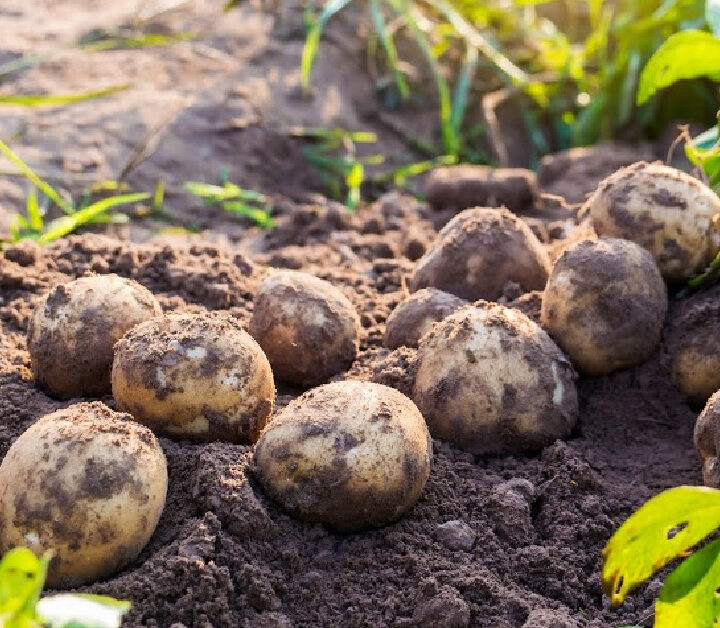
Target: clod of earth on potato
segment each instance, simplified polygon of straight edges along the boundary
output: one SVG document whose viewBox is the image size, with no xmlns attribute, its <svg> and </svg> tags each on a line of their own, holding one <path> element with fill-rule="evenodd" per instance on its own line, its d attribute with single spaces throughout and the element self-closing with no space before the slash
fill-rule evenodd
<svg viewBox="0 0 720 628">
<path fill-rule="evenodd" d="M 417 347 L 420 338 L 431 328 L 434 323 L 443 319 L 467 303 L 467 302 L 453 295 L 434 288 L 427 288 L 418 291 L 403 300 L 391 313 L 386 322 L 386 329 L 383 342 L 385 347 L 395 349 L 402 346 Z"/>
<path fill-rule="evenodd" d="M 290 383 L 306 386 L 323 382 L 351 365 L 358 351 L 360 323 L 356 310 L 343 293 L 326 281 L 305 273 L 290 271 L 282 271 L 270 275 L 259 286 L 254 302 L 254 309 L 249 331 L 265 352 L 277 378 Z"/>
<path fill-rule="evenodd" d="M 547 253 L 538 239 L 527 225 L 507 209 L 485 208 L 478 207 L 462 211 L 446 224 L 429 250 L 419 261 L 411 280 L 411 289 L 415 291 L 428 287 L 434 287 L 470 301 L 479 299 L 496 300 L 503 294 L 503 289 L 508 282 L 516 282 L 525 291 L 544 288 L 550 268 L 550 261 Z"/>
<path fill-rule="evenodd" d="M 720 462 L 717 455 L 720 450 L 720 390 L 711 396 L 697 420 L 694 431 L 694 443 L 703 463 L 703 481 L 705 485 L 715 488 L 720 488 Z"/>
<path fill-rule="evenodd" d="M 701 181 L 677 169 L 657 163 L 639 162 L 620 170 L 604 180 L 586 203 L 597 235 L 628 239 L 640 245 L 652 254 L 664 278 L 669 282 L 681 282 L 704 270 L 720 249 L 720 235 L 717 230 L 717 221 L 720 216 L 720 198 Z"/>
<path fill-rule="evenodd" d="M 668 317 L 664 332 L 665 341 L 670 358 L 671 374 L 675 383 L 694 406 L 701 407 L 714 392 L 720 389 L 720 286 L 715 286 L 707 290 L 697 293 L 685 299 L 674 302 Z"/>
<path fill-rule="evenodd" d="M 418 351 L 414 398 L 434 437 L 447 441 L 459 448 L 474 454 L 499 454 L 537 450 L 569 434 L 577 420 L 578 408 L 574 369 L 562 352 L 541 328 L 522 313 L 498 304 L 479 302 L 472 306 L 465 307 L 438 323 L 421 339 Z"/>
<path fill-rule="evenodd" d="M 648 358 L 659 343 L 662 327 L 668 304 L 666 286 L 650 253 L 631 241 L 611 238 L 580 241 L 568 247 L 555 263 L 543 295 L 541 314 L 541 324 L 567 354 L 578 369 L 590 375 L 599 375 L 640 364 Z"/>
<path fill-rule="evenodd" d="M 112 374 L 113 394 L 119 409 L 129 412 L 140 422 L 161 434 L 200 441 L 219 440 L 248 444 L 254 443 L 271 414 L 275 395 L 273 375 L 267 359 L 259 346 L 234 318 L 228 315 L 167 315 L 143 323 L 126 334 L 116 345 Z"/>
<path fill-rule="evenodd" d="M 154 532 L 164 507 L 167 488 L 167 470 L 165 457 L 154 435 L 127 415 L 115 412 L 99 402 L 83 402 L 46 415 L 35 423 L 12 444 L 0 467 L 0 549 L 3 553 L 14 547 L 25 546 L 40 554 L 51 549 L 54 553 L 47 579 L 48 586 L 55 588 L 71 588 L 106 578 L 135 560 Z"/>
<path fill-rule="evenodd" d="M 379 384 L 349 380 L 324 385 L 311 390 L 292 402 L 266 427 L 257 444 L 254 458 L 256 471 L 265 490 L 291 514 L 307 521 L 326 524 L 341 532 L 385 525 L 397 519 L 415 503 L 422 492 L 430 472 L 432 445 L 425 421 L 411 400 L 396 390 Z"/>
<path fill-rule="evenodd" d="M 111 387 L 110 375 L 113 356 L 113 346 L 128 330 L 138 324 L 161 314 L 162 310 L 156 299 L 147 289 L 136 282 L 114 275 L 96 275 L 82 278 L 54 287 L 37 306 L 30 320 L 28 331 L 28 346 L 36 384 L 53 397 L 62 399 L 85 396 L 102 396 L 110 393 Z"/>
</svg>

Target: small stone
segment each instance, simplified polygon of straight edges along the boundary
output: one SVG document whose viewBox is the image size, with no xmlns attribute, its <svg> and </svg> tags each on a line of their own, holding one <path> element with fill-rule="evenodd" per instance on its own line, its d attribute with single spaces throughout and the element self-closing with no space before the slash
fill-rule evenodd
<svg viewBox="0 0 720 628">
<path fill-rule="evenodd" d="M 437 526 L 437 530 L 436 534 L 439 541 L 448 548 L 454 550 L 463 550 L 468 551 L 472 549 L 476 538 L 476 532 L 467 524 L 458 520 L 452 520 Z"/>
<path fill-rule="evenodd" d="M 446 628 L 465 628 L 470 625 L 471 616 L 470 609 L 467 603 L 454 588 L 446 586 L 435 596 L 417 607 L 413 615 L 413 625 L 422 628 L 435 628 L 440 625 Z"/>
<path fill-rule="evenodd" d="M 522 628 L 577 628 L 579 624 L 576 620 L 569 616 L 566 612 L 553 609 L 533 609 L 530 613 Z"/>
</svg>

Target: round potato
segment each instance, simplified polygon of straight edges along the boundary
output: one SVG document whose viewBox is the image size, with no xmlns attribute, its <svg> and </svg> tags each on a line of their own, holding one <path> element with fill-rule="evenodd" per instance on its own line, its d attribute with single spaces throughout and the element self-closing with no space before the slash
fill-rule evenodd
<svg viewBox="0 0 720 628">
<path fill-rule="evenodd" d="M 145 322 L 132 330 L 116 344 L 112 374 L 113 394 L 120 409 L 130 412 L 136 419 L 158 433 L 197 441 L 224 440 L 236 443 L 254 443 L 271 414 L 275 395 L 273 375 L 267 359 L 259 346 L 233 317 L 222 315 L 170 315 Z"/>
<path fill-rule="evenodd" d="M 288 405 L 268 426 L 260 437 L 255 452 L 255 468 L 266 491 L 291 514 L 303 520 L 325 524 L 342 532 L 385 525 L 397 519 L 417 501 L 430 473 L 432 446 L 425 421 L 412 401 L 396 390 L 379 384 L 349 380 L 325 385 L 309 391 Z"/>
<path fill-rule="evenodd" d="M 401 346 L 416 347 L 421 337 L 431 328 L 434 323 L 443 319 L 467 303 L 466 301 L 448 293 L 432 288 L 425 288 L 411 295 L 400 303 L 388 317 L 384 337 L 384 345 L 392 350 Z"/>
<path fill-rule="evenodd" d="M 669 315 L 665 331 L 666 343 L 670 357 L 672 378 L 693 406 L 701 407 L 714 392 L 720 389 L 720 286 L 716 286 L 706 291 L 700 292 L 688 298 L 674 303 Z"/>
<path fill-rule="evenodd" d="M 694 431 L 694 443 L 703 463 L 703 480 L 705 485 L 715 488 L 720 488 L 720 463 L 718 456 L 720 441 L 720 390 L 711 396 L 697 420 Z"/>
<path fill-rule="evenodd" d="M 71 588 L 106 578 L 136 559 L 153 534 L 163 510 L 167 492 L 167 469 L 165 457 L 154 435 L 127 415 L 115 412 L 99 402 L 83 402 L 47 415 L 36 422 L 13 443 L 0 467 L 0 548 L 3 553 L 14 547 L 25 546 L 39 554 L 51 549 L 55 553 L 48 572 L 47 585 L 56 588 Z"/>
<path fill-rule="evenodd" d="M 154 296 L 145 288 L 136 282 L 112 274 L 85 277 L 54 287 L 36 308 L 30 320 L 28 332 L 28 346 L 36 384 L 51 396 L 61 399 L 83 396 L 102 396 L 110 393 L 111 387 L 110 375 L 113 356 L 113 346 L 127 331 L 139 323 L 160 315 L 163 311 Z"/>
<path fill-rule="evenodd" d="M 336 288 L 329 283 L 306 273 L 289 271 L 272 274 L 261 283 L 255 297 L 253 314 L 249 328 L 250 333 L 264 350 L 278 379 L 297 385 L 307 386 L 323 382 L 351 365 L 358 351 L 360 322 L 356 311 L 348 299 Z"/>
<path fill-rule="evenodd" d="M 652 257 L 645 249 L 630 241 L 610 238 L 579 241 L 565 249 L 553 268 L 543 296 L 541 314 L 541 324 L 568 355 L 579 370 L 591 375 L 600 375 L 639 364 L 646 360 L 658 344 L 668 304 L 666 288 L 659 271 Z"/>
<path fill-rule="evenodd" d="M 578 403 L 575 385 L 576 375 L 569 361 L 541 328 L 522 313 L 498 304 L 480 302 L 460 310 L 438 323 L 421 339 L 417 356 L 414 398 L 434 437 L 447 441 L 459 448 L 474 454 L 498 454 L 536 450 L 569 434 L 577 419 Z"/>
<path fill-rule="evenodd" d="M 649 251 L 653 256 L 664 278 L 669 282 L 683 281 L 706 268 L 720 249 L 720 236 L 716 229 L 716 222 L 720 213 L 720 198 L 699 180 L 679 170 L 657 163 L 639 162 L 620 170 L 604 180 L 586 203 L 597 235 L 616 237 L 633 241 Z"/>
<path fill-rule="evenodd" d="M 470 301 L 479 299 L 496 300 L 502 295 L 505 285 L 511 281 L 517 283 L 524 292 L 544 288 L 550 267 L 550 260 L 543 246 L 527 225 L 507 209 L 483 208 L 472 208 L 458 214 L 446 224 L 429 250 L 419 261 L 411 281 L 411 289 L 415 291 L 428 287 L 434 287 Z"/>
</svg>

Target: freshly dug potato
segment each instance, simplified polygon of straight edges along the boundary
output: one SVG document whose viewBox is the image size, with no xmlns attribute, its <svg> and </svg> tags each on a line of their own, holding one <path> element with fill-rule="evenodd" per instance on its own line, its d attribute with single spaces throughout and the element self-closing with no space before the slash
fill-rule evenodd
<svg viewBox="0 0 720 628">
<path fill-rule="evenodd" d="M 566 437 L 576 423 L 578 408 L 574 369 L 562 352 L 539 326 L 519 311 L 497 304 L 479 302 L 471 306 L 465 307 L 438 323 L 421 339 L 418 351 L 414 398 L 434 437 L 447 441 L 459 448 L 475 454 L 496 454 L 537 450 L 559 438 Z"/>
<path fill-rule="evenodd" d="M 303 520 L 326 524 L 338 530 L 345 531 L 381 526 L 396 520 L 417 501 L 429 476 L 432 446 L 424 419 L 410 399 L 394 389 L 375 383 L 349 380 L 324 385 L 309 391 L 288 405 L 267 427 L 260 437 L 255 452 L 255 468 L 266 491 L 290 513 Z"/>
<path fill-rule="evenodd" d="M 478 299 L 495 300 L 502 295 L 504 286 L 510 281 L 516 282 L 525 291 L 544 288 L 550 267 L 549 258 L 541 243 L 526 224 L 506 209 L 474 208 L 461 212 L 445 225 L 430 249 L 419 261 L 411 281 L 411 289 L 415 291 L 427 287 L 434 287 L 470 301 Z"/>
<path fill-rule="evenodd" d="M 705 269 L 720 249 L 720 238 L 716 224 L 720 211 L 720 198 L 698 179 L 671 167 L 656 163 L 639 162 L 615 173 L 603 181 L 587 203 L 597 235 L 622 238 L 633 241 L 649 251 L 653 256 L 664 278 L 669 282 L 680 282 Z"/>
<path fill-rule="evenodd" d="M 665 329 L 665 339 L 671 362 L 671 373 L 674 381 L 694 407 L 701 407 L 714 392 L 720 389 L 720 285 L 673 303 Z"/>
<path fill-rule="evenodd" d="M 360 322 L 356 311 L 348 299 L 336 288 L 326 281 L 305 273 L 290 271 L 282 271 L 269 276 L 260 285 L 255 298 L 253 315 L 249 328 L 250 334 L 255 338 L 267 355 L 276 377 L 287 382 L 304 386 L 320 383 L 350 366 L 357 354 Z"/>
<path fill-rule="evenodd" d="M 36 308 L 29 324 L 28 345 L 36 384 L 51 396 L 62 399 L 83 396 L 100 396 L 111 393 L 110 375 L 114 344 L 132 327 L 162 313 L 160 305 L 148 290 L 136 282 L 113 275 L 99 275 L 82 278 L 54 287 Z"/>
<path fill-rule="evenodd" d="M 0 467 L 0 549 L 3 553 L 14 547 L 25 546 L 39 554 L 52 549 L 55 554 L 50 566 L 47 582 L 49 587 L 68 588 L 96 581 L 110 576 L 134 560 L 151 538 L 163 510 L 167 491 L 167 470 L 165 457 L 154 435 L 127 415 L 115 412 L 99 402 L 83 402 L 47 415 L 36 422 L 13 443 Z"/>
<path fill-rule="evenodd" d="M 658 344 L 668 304 L 665 284 L 652 257 L 645 249 L 630 241 L 611 238 L 584 240 L 569 246 L 555 263 L 543 296 L 541 314 L 541 324 L 567 354 L 578 369 L 590 375 L 599 375 L 639 364 L 646 360 Z"/>
<path fill-rule="evenodd" d="M 694 443 L 703 463 L 703 480 L 705 485 L 715 488 L 720 488 L 720 462 L 717 455 L 720 450 L 720 390 L 711 396 L 697 420 L 694 431 Z"/>
<path fill-rule="evenodd" d="M 466 301 L 448 293 L 432 288 L 425 288 L 411 295 L 400 303 L 392 312 L 387 320 L 384 338 L 384 345 L 392 350 L 401 346 L 416 347 L 421 337 L 431 328 L 434 323 L 443 319 L 467 303 Z"/>
<path fill-rule="evenodd" d="M 161 434 L 200 441 L 221 440 L 244 444 L 254 443 L 271 414 L 274 402 L 274 379 L 268 361 L 260 347 L 233 317 L 225 315 L 168 315 L 145 322 L 129 332 L 116 344 L 112 375 L 113 393 L 119 408 L 132 414 L 135 419 Z"/>
</svg>

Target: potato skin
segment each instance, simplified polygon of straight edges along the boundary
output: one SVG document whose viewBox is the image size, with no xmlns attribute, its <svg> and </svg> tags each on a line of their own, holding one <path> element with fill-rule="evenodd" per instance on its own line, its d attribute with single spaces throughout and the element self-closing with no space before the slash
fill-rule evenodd
<svg viewBox="0 0 720 628">
<path fill-rule="evenodd" d="M 422 492 L 430 472 L 432 445 L 424 419 L 410 399 L 394 389 L 375 383 L 349 380 L 324 385 L 311 390 L 292 402 L 269 423 L 259 440 L 255 450 L 254 467 L 266 491 L 291 514 L 303 520 L 325 524 L 342 532 L 385 525 L 397 519 L 416 502 Z"/>
<path fill-rule="evenodd" d="M 697 420 L 694 431 L 694 444 L 703 462 L 703 480 L 705 485 L 715 488 L 720 488 L 720 463 L 718 456 L 720 441 L 720 390 L 711 396 Z"/>
<path fill-rule="evenodd" d="M 467 303 L 467 302 L 451 294 L 432 288 L 427 288 L 418 291 L 403 300 L 391 313 L 386 322 L 386 330 L 384 336 L 384 346 L 391 349 L 395 349 L 401 346 L 416 347 L 421 337 L 431 328 L 434 323 L 443 319 Z"/>
<path fill-rule="evenodd" d="M 665 329 L 665 339 L 670 359 L 672 378 L 693 406 L 701 407 L 714 392 L 720 389 L 720 285 L 673 303 Z"/>
<path fill-rule="evenodd" d="M 537 450 L 559 438 L 567 437 L 578 418 L 578 403 L 575 385 L 576 374 L 567 358 L 543 330 L 522 313 L 498 304 L 479 302 L 461 309 L 434 326 L 421 340 L 418 351 L 414 399 L 426 420 L 432 435 L 473 454 L 500 454 Z"/>
<path fill-rule="evenodd" d="M 272 274 L 261 283 L 255 297 L 253 314 L 249 328 L 250 333 L 264 350 L 278 379 L 302 386 L 308 386 L 323 382 L 351 365 L 358 351 L 360 324 L 358 314 L 348 299 L 330 283 L 305 273 L 290 271 L 283 271 Z"/>
<path fill-rule="evenodd" d="M 647 359 L 658 344 L 668 304 L 666 287 L 652 257 L 645 249 L 630 241 L 611 238 L 603 238 L 596 240 L 583 240 L 568 247 L 556 262 L 544 291 L 541 313 L 541 324 L 567 354 L 578 370 L 591 375 L 600 375 L 639 364 Z"/>
<path fill-rule="evenodd" d="M 275 393 L 273 375 L 267 359 L 259 346 L 233 317 L 226 315 L 170 315 L 151 320 L 134 328 L 116 344 L 112 375 L 113 393 L 119 409 L 129 412 L 140 422 L 159 434 L 199 441 L 222 440 L 247 444 L 254 443 L 272 412 Z"/>
<path fill-rule="evenodd" d="M 114 412 L 100 402 L 84 402 L 56 411 L 41 418 L 14 442 L 0 466 L 0 548 L 3 553 L 14 547 L 25 546 L 40 554 L 51 548 L 55 553 L 48 572 L 47 585 L 54 588 L 70 588 L 104 579 L 135 560 L 154 532 L 164 507 L 167 488 L 167 470 L 165 457 L 154 435 L 127 415 Z"/>
<path fill-rule="evenodd" d="M 526 224 L 505 208 L 486 208 L 476 207 L 459 213 L 443 227 L 429 251 L 419 260 L 410 283 L 411 290 L 416 291 L 422 288 L 434 287 L 470 301 L 479 299 L 496 300 L 502 295 L 504 286 L 510 281 L 516 282 L 525 291 L 544 288 L 550 267 L 550 260 L 541 243 Z"/>
<path fill-rule="evenodd" d="M 657 163 L 639 162 L 620 170 L 604 180 L 587 202 L 594 228 L 598 235 L 628 239 L 640 245 L 652 254 L 665 280 L 669 282 L 684 281 L 707 267 L 720 248 L 720 239 L 715 222 L 720 214 L 720 198 L 701 181 L 679 170 Z"/>
<path fill-rule="evenodd" d="M 54 287 L 36 308 L 29 322 L 28 345 L 36 384 L 51 396 L 60 399 L 84 396 L 101 396 L 111 393 L 110 373 L 113 357 L 113 346 L 126 332 L 137 324 L 161 314 L 162 310 L 152 293 L 136 282 L 111 274 L 85 277 Z"/>
</svg>

